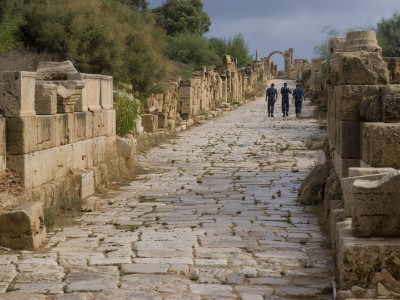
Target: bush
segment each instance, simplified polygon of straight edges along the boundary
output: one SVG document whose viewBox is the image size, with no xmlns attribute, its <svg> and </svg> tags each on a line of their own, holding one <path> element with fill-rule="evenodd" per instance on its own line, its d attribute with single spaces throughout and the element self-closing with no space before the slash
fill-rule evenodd
<svg viewBox="0 0 400 300">
<path fill-rule="evenodd" d="M 73 61 L 79 71 L 87 73 L 97 73 L 111 75 L 118 81 L 124 81 L 133 85 L 133 89 L 145 92 L 150 92 L 161 89 L 155 83 L 159 82 L 168 77 L 168 64 L 163 55 L 163 46 L 165 39 L 165 35 L 161 29 L 156 27 L 151 13 L 129 8 L 116 0 L 67 0 L 32 0 L 27 4 L 21 7 L 27 22 L 22 29 L 25 44 L 37 48 L 39 52 L 44 51 L 57 55 L 58 59 L 63 60 L 67 59 Z"/>
<path fill-rule="evenodd" d="M 169 59 L 180 62 L 186 64 L 195 66 L 214 65 L 221 61 L 221 57 L 217 55 L 210 46 L 210 45 L 207 39 L 197 34 L 187 33 L 183 33 L 174 36 L 170 36 L 167 38 L 167 42 L 165 46 L 165 53 Z"/>
<path fill-rule="evenodd" d="M 23 21 L 21 14 L 14 11 L 12 6 L 6 3 L 1 7 L 0 20 L 0 53 L 12 49 L 16 48 L 20 43 L 17 37 L 17 34 Z"/>
<path fill-rule="evenodd" d="M 136 125 L 136 121 L 139 115 L 140 103 L 126 93 L 120 92 L 116 98 L 114 99 L 115 103 L 116 117 L 116 128 L 118 136 L 124 136 L 129 133 L 133 131 Z"/>
</svg>

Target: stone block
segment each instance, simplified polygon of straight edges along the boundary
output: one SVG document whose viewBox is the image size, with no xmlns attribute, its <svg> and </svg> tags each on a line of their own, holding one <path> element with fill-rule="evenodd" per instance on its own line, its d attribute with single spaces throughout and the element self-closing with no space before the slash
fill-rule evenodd
<svg viewBox="0 0 400 300">
<path fill-rule="evenodd" d="M 59 114 L 55 115 L 55 146 L 57 147 L 59 146 L 68 144 L 69 140 L 68 135 L 68 119 L 67 114 Z"/>
<path fill-rule="evenodd" d="M 136 144 L 133 143 L 133 141 L 127 138 L 117 137 L 116 142 L 116 147 L 118 156 L 121 157 L 129 158 L 133 157 L 133 156 L 135 152 Z"/>
<path fill-rule="evenodd" d="M 381 236 L 391 236 L 400 237 L 400 171 L 396 171 L 385 175 L 381 179 L 373 180 L 358 179 L 353 183 L 352 188 L 353 207 L 352 212 L 352 232 L 354 236 L 362 237 Z"/>
<path fill-rule="evenodd" d="M 105 76 L 103 75 L 101 79 L 101 93 L 100 104 L 103 110 L 104 109 L 109 110 L 109 109 L 113 109 L 113 80 L 111 76 Z"/>
<path fill-rule="evenodd" d="M 362 51 L 350 52 L 338 52 L 333 54 L 330 61 L 330 64 L 332 72 L 332 84 L 337 85 L 381 85 L 390 83 L 388 67 L 381 57 L 379 53 L 375 52 L 368 52 L 360 50 Z"/>
<path fill-rule="evenodd" d="M 57 146 L 56 145 L 56 115 L 41 115 L 36 117 L 36 132 L 37 134 L 35 151 L 37 151 Z"/>
<path fill-rule="evenodd" d="M 76 175 L 79 185 L 79 193 L 82 199 L 84 199 L 94 194 L 95 192 L 95 186 L 94 171 L 92 170 L 87 170 L 83 172 L 78 172 L 80 173 Z"/>
<path fill-rule="evenodd" d="M 360 116 L 363 121 L 372 122 L 383 122 L 383 106 L 381 94 L 380 89 L 381 86 L 370 86 L 369 91 L 370 89 L 370 94 L 364 95 L 361 100 L 359 107 Z M 379 88 L 379 93 L 378 91 Z"/>
<path fill-rule="evenodd" d="M 354 237 L 351 233 L 351 219 L 346 219 L 345 221 L 337 223 L 337 237 L 336 258 L 340 288 L 343 290 L 350 289 L 354 286 L 375 288 L 373 285 L 374 279 L 382 270 L 387 270 L 393 277 L 397 278 L 398 274 L 398 265 L 392 263 L 400 258 L 400 238 L 369 238 L 369 239 Z M 381 283 L 386 284 L 383 280 Z"/>
<path fill-rule="evenodd" d="M 339 123 L 339 132 L 338 130 L 339 137 L 338 141 L 337 150 L 338 154 L 340 155 L 342 159 L 359 159 L 361 156 L 360 152 L 361 144 L 360 146 L 361 125 L 359 122 L 341 121 Z"/>
<path fill-rule="evenodd" d="M 45 81 L 64 80 L 68 80 L 71 74 L 79 74 L 77 70 L 74 67 L 71 61 L 64 61 L 60 62 L 40 62 L 36 74 L 36 81 Z"/>
<path fill-rule="evenodd" d="M 57 113 L 57 84 L 41 83 L 35 83 L 35 109 L 37 115 L 53 115 Z"/>
<path fill-rule="evenodd" d="M 74 131 L 74 142 L 77 142 L 83 140 L 87 138 L 87 135 L 86 130 L 88 129 L 86 124 L 88 123 L 87 116 L 87 115 L 91 113 L 83 112 L 77 112 L 73 114 L 74 118 L 74 127 L 73 125 Z"/>
<path fill-rule="evenodd" d="M 390 77 L 391 83 L 396 83 L 396 84 L 400 83 L 400 58 L 398 57 L 383 57 L 383 60 L 388 64 L 388 68 L 390 73 Z"/>
<path fill-rule="evenodd" d="M 92 137 L 97 137 L 101 136 L 104 131 L 104 115 L 103 111 L 99 110 L 95 111 L 92 111 L 93 129 Z"/>
<path fill-rule="evenodd" d="M 362 143 L 361 156 L 362 160 L 367 164 L 373 167 L 391 167 L 396 169 L 400 169 L 400 124 L 388 123 L 363 123 L 361 133 L 361 145 Z"/>
<path fill-rule="evenodd" d="M 395 169 L 393 168 L 381 168 L 363 167 L 359 167 L 355 168 L 349 168 L 348 172 L 348 176 L 350 177 L 363 176 L 369 175 L 384 174 L 391 173 L 395 171 Z"/>
<path fill-rule="evenodd" d="M 36 73 L 32 72 L 3 72 L 1 76 L 3 83 L 0 89 L 0 110 L 6 118 L 11 118 L 18 117 L 33 116 L 36 114 L 35 109 L 35 79 Z"/>
<path fill-rule="evenodd" d="M 160 112 L 159 114 L 158 112 L 158 128 L 166 128 L 168 125 L 168 114 L 164 112 Z"/>
<path fill-rule="evenodd" d="M 142 114 L 141 117 L 142 121 L 142 125 L 144 128 L 145 132 L 153 133 L 158 131 L 158 117 L 157 115 L 149 114 Z"/>
<path fill-rule="evenodd" d="M 116 136 L 110 137 L 98 137 L 60 146 L 22 155 L 7 155 L 7 166 L 12 170 L 21 174 L 23 186 L 27 189 L 34 188 L 59 178 L 64 177 L 70 174 L 70 170 L 85 170 L 94 165 L 115 159 L 117 155 L 116 146 Z"/>
<path fill-rule="evenodd" d="M 334 155 L 334 160 L 333 160 L 336 173 L 339 178 L 349 177 L 348 176 L 348 169 L 351 167 L 359 167 L 360 161 L 359 159 L 343 159 L 336 151 Z"/>
<path fill-rule="evenodd" d="M 7 211 L 0 213 L 0 245 L 13 249 L 22 249 L 31 250 L 38 249 L 45 240 L 46 238 L 46 228 L 43 224 L 44 220 L 42 204 L 40 203 L 27 203 L 11 211 Z"/>
<path fill-rule="evenodd" d="M 101 82 L 100 78 L 94 77 L 89 77 L 86 73 L 84 79 L 86 85 L 84 90 L 85 96 L 87 100 L 88 110 L 93 111 L 101 110 L 100 100 L 101 98 Z"/>
<path fill-rule="evenodd" d="M 37 139 L 37 121 L 35 115 L 30 117 L 12 118 L 8 118 L 6 124 L 6 132 L 7 150 L 8 154 L 16 155 L 20 154 L 24 154 L 36 151 Z"/>
<path fill-rule="evenodd" d="M 396 85 L 390 84 L 392 85 L 386 85 L 382 87 L 382 93 L 383 115 L 383 122 L 388 123 L 393 123 L 400 122 L 400 85 Z"/>
<path fill-rule="evenodd" d="M 351 177 L 342 178 L 341 180 L 341 184 L 343 195 L 343 200 L 345 212 L 346 217 L 352 217 L 353 209 L 353 201 L 354 197 L 353 193 L 356 191 L 353 188 L 353 184 L 356 180 L 360 179 L 365 180 L 376 180 L 380 179 L 388 173 L 384 173 L 382 174 L 378 174 L 362 175 Z M 353 169 L 357 169 L 355 168 L 349 168 L 349 170 Z"/>
<path fill-rule="evenodd" d="M 102 110 L 103 114 L 104 125 L 103 128 L 102 135 L 111 136 L 116 135 L 116 111 L 112 109 L 108 109 L 106 110 Z"/>
<path fill-rule="evenodd" d="M 334 86 L 334 105 L 336 109 L 335 114 L 336 118 L 343 121 L 361 121 L 360 110 L 360 105 L 363 100 L 370 102 L 379 99 L 380 93 L 379 86 L 357 85 L 343 85 L 339 86 Z"/>
<path fill-rule="evenodd" d="M 70 144 L 74 143 L 75 141 L 75 115 L 72 113 L 67 113 L 66 116 L 67 124 L 66 122 L 67 128 L 67 143 Z"/>
</svg>

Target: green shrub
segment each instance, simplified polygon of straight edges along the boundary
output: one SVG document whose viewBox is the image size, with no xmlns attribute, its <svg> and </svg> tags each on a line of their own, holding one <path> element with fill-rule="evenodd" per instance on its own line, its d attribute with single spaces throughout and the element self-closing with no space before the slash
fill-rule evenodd
<svg viewBox="0 0 400 300">
<path fill-rule="evenodd" d="M 162 29 L 156 26 L 153 16 L 150 12 L 131 9 L 116 0 L 67 0 L 31 0 L 21 8 L 27 21 L 22 30 L 25 44 L 37 48 L 39 52 L 44 51 L 57 55 L 59 59 L 71 59 L 80 72 L 112 75 L 116 81 L 121 81 L 132 84 L 134 90 L 145 92 L 159 91 L 161 86 L 154 84 L 168 79 L 169 64 L 163 56 L 163 47 L 165 39 L 165 34 Z"/>
<path fill-rule="evenodd" d="M 116 124 L 117 134 L 120 136 L 124 136 L 129 133 L 133 131 L 136 125 L 136 121 L 139 115 L 139 111 L 140 103 L 125 93 L 119 93 L 115 99 L 116 119 Z"/>
<path fill-rule="evenodd" d="M 7 3 L 1 7 L 0 14 L 0 53 L 12 49 L 16 48 L 20 43 L 17 37 L 17 34 L 23 22 L 22 14 L 17 13 L 13 10 L 11 5 L 7 5 Z"/>
<path fill-rule="evenodd" d="M 206 38 L 199 35 L 186 32 L 174 36 L 170 36 L 167 38 L 167 42 L 165 46 L 165 53 L 169 59 L 180 62 L 184 64 L 196 66 L 213 65 L 220 63 L 222 57 L 218 56 L 216 52 L 214 52 Z"/>
</svg>

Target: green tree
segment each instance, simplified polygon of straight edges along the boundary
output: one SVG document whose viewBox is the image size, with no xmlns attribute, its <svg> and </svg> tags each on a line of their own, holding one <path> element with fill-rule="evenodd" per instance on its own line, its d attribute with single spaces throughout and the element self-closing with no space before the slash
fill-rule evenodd
<svg viewBox="0 0 400 300">
<path fill-rule="evenodd" d="M 396 11 L 391 18 L 387 19 L 382 18 L 381 22 L 377 22 L 377 36 L 378 42 L 382 50 L 383 56 L 389 57 L 393 57 L 400 56 L 400 14 Z"/>
<path fill-rule="evenodd" d="M 165 53 L 169 59 L 180 62 L 184 64 L 192 65 L 193 67 L 207 65 L 214 65 L 220 63 L 221 58 L 210 46 L 209 42 L 206 38 L 196 34 L 185 32 L 174 36 L 170 36 L 167 38 L 167 42 L 165 46 Z"/>
<path fill-rule="evenodd" d="M 239 68 L 240 67 L 242 67 L 252 62 L 252 59 L 249 54 L 249 49 L 243 38 L 242 34 L 237 34 L 228 40 L 227 45 L 228 51 L 227 55 L 228 54 L 232 56 L 237 59 Z"/>
<path fill-rule="evenodd" d="M 18 32 L 23 23 L 22 15 L 14 10 L 12 5 L 5 3 L 0 7 L 0 53 L 15 48 L 21 44 L 17 36 Z"/>
<path fill-rule="evenodd" d="M 156 15 L 156 18 L 159 25 L 164 28 L 168 35 L 172 35 L 186 32 L 195 33 L 201 35 L 209 31 L 209 27 L 211 23 L 209 16 L 203 11 L 203 4 L 201 0 L 166 0 L 161 6 L 154 9 L 153 11 Z"/>
<path fill-rule="evenodd" d="M 119 1 L 113 0 L 88 0 L 84 1 L 78 0 L 30 0 L 24 7 L 24 14 L 27 21 L 22 30 L 25 38 L 25 43 L 36 48 L 40 51 L 46 51 L 57 55 L 59 59 L 71 59 L 81 72 L 112 75 L 118 81 L 123 81 L 132 84 L 134 89 L 143 92 L 150 92 L 158 88 L 157 83 L 167 76 L 168 65 L 163 55 L 163 45 L 166 37 L 161 28 L 157 27 L 151 13 L 128 8 Z"/>
</svg>

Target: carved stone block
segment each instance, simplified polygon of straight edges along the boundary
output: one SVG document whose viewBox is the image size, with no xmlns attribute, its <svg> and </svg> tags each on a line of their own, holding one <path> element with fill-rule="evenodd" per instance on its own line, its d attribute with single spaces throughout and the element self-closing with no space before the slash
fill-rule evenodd
<svg viewBox="0 0 400 300">
<path fill-rule="evenodd" d="M 367 180 L 359 179 L 354 182 L 352 191 L 353 205 L 352 214 L 353 218 L 352 223 L 352 234 L 359 237 L 386 236 L 400 237 L 400 171 L 396 171 L 388 174 L 377 180 Z"/>
</svg>

